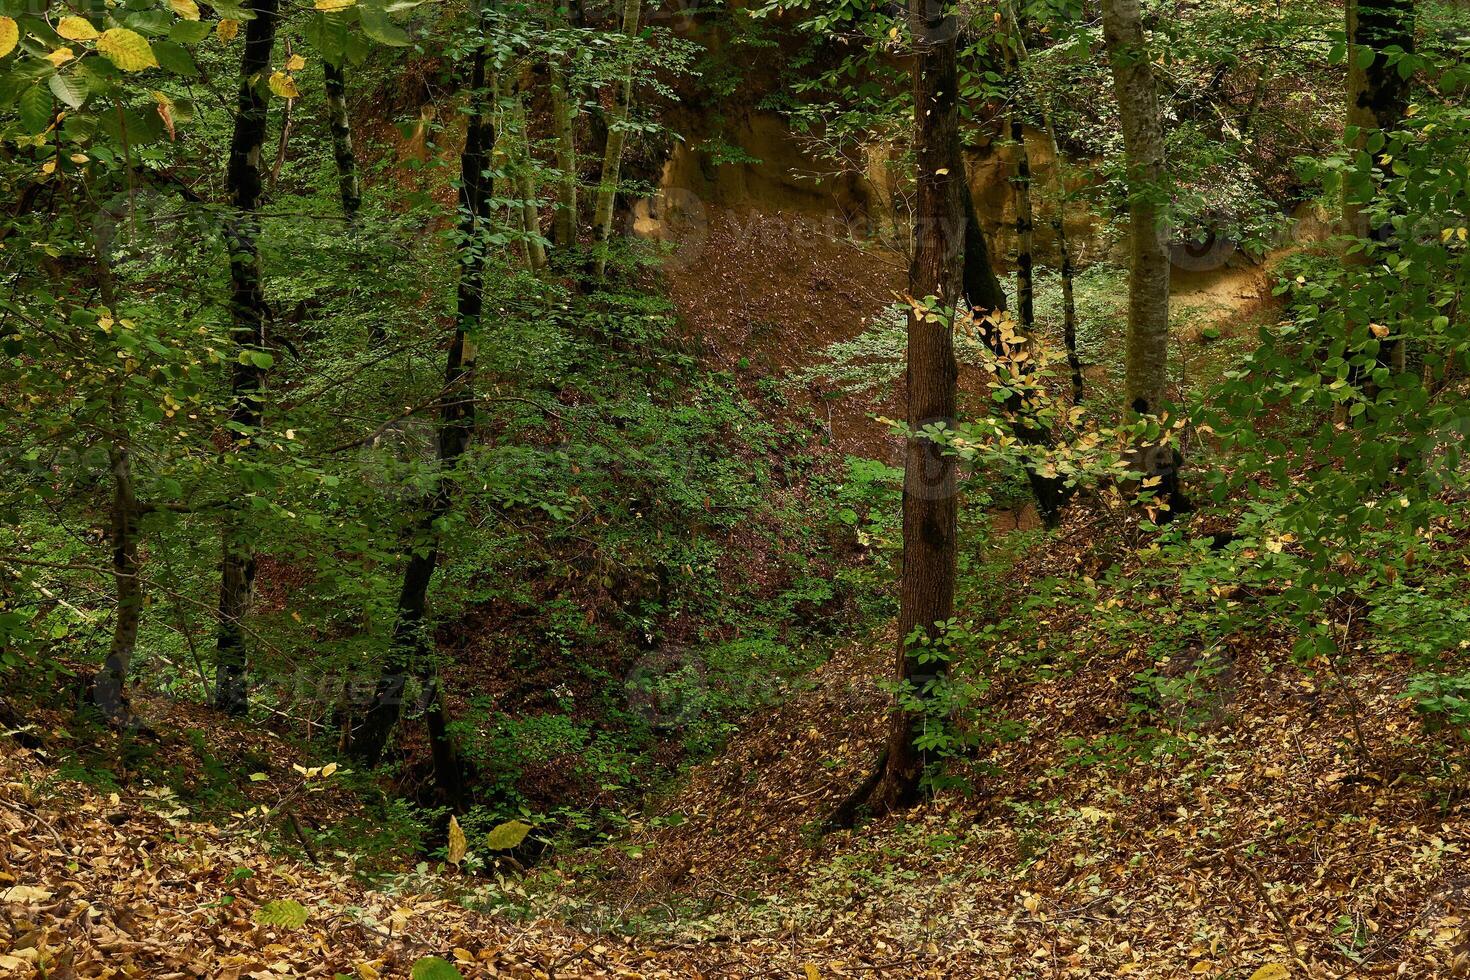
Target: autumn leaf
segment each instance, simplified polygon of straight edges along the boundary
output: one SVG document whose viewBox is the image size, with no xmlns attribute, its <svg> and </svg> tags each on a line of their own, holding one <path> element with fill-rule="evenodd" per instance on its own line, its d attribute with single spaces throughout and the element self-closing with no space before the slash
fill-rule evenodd
<svg viewBox="0 0 1470 980">
<path fill-rule="evenodd" d="M 486 838 L 486 846 L 493 850 L 509 850 L 519 845 L 525 838 L 531 829 L 531 825 L 521 820 L 510 820 L 499 825 L 489 832 Z"/>
<path fill-rule="evenodd" d="M 466 837 L 456 818 L 451 816 L 448 831 L 448 846 L 447 859 L 449 863 L 458 866 L 464 858 L 468 845 Z"/>
<path fill-rule="evenodd" d="M 1291 973 L 1287 967 L 1278 963 L 1272 963 L 1261 967 L 1252 974 L 1249 980 L 1289 980 Z"/>
<path fill-rule="evenodd" d="M 92 23 L 84 18 L 77 16 L 68 16 L 60 19 L 56 27 L 56 33 L 66 40 L 90 40 L 98 37 L 99 33 Z"/>
<path fill-rule="evenodd" d="M 271 92 L 281 98 L 293 99 L 299 97 L 300 94 L 291 76 L 281 71 L 276 71 L 269 78 L 268 85 Z"/>
<path fill-rule="evenodd" d="M 169 0 L 169 5 L 175 14 L 184 20 L 196 21 L 200 19 L 200 10 L 195 0 Z"/>
<path fill-rule="evenodd" d="M 222 19 L 216 26 L 216 36 L 223 42 L 227 43 L 233 40 L 238 34 L 240 25 L 239 21 L 228 19 Z"/>
<path fill-rule="evenodd" d="M 7 55 L 16 47 L 19 39 L 19 32 L 17 22 L 10 17 L 0 16 L 0 57 Z"/>
<path fill-rule="evenodd" d="M 24 904 L 36 904 L 52 898 L 53 892 L 39 887 L 16 885 L 0 893 L 0 900 L 11 903 Z"/>
<path fill-rule="evenodd" d="M 306 67 L 307 62 L 300 54 L 292 54 L 285 64 L 285 70 L 291 72 L 298 71 Z"/>
<path fill-rule="evenodd" d="M 316 10 L 324 12 L 335 12 L 347 9 L 355 5 L 358 0 L 316 0 L 315 5 Z"/>
<path fill-rule="evenodd" d="M 96 44 L 97 50 L 118 68 L 128 72 L 136 72 L 156 67 L 158 63 L 146 39 L 136 32 L 125 28 L 112 28 L 102 33 Z"/>
</svg>

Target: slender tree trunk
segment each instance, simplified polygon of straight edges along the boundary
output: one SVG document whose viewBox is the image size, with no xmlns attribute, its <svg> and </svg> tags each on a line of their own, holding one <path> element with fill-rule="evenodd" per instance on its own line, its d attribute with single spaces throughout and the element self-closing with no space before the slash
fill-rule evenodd
<svg viewBox="0 0 1470 980">
<path fill-rule="evenodd" d="M 487 55 L 483 48 L 475 53 L 469 80 L 471 108 L 461 161 L 460 212 L 461 269 L 457 294 L 455 334 L 446 359 L 443 402 L 438 427 L 438 475 L 419 522 L 414 547 L 405 569 L 389 654 L 364 721 L 349 746 L 353 754 L 374 766 L 380 759 L 398 719 L 408 675 L 415 674 L 422 680 L 437 778 L 453 806 L 462 803 L 463 788 L 459 762 L 449 737 L 437 680 L 429 667 L 434 642 L 425 625 L 427 595 L 438 563 L 440 522 L 449 514 L 455 497 L 456 468 L 470 441 L 475 422 L 474 380 L 477 337 L 481 326 L 487 255 L 483 240 L 491 218 L 492 185 L 488 173 L 496 135 L 487 110 Z"/>
<path fill-rule="evenodd" d="M 921 665 L 913 634 L 938 635 L 940 625 L 953 617 L 957 552 L 958 491 L 955 462 L 938 443 L 919 433 L 927 425 L 952 426 L 956 415 L 958 370 L 953 347 L 953 311 L 964 293 L 966 218 L 964 169 L 955 165 L 960 158 L 955 19 L 927 0 L 909 0 L 915 43 L 913 70 L 917 180 L 915 247 L 908 291 L 917 302 L 932 297 L 944 311 L 938 321 L 911 311 L 908 329 L 907 389 L 909 437 L 906 450 L 903 502 L 903 560 L 895 679 L 922 701 L 933 696 L 932 686 L 947 669 L 942 661 Z M 928 758 L 915 744 L 928 718 L 925 710 L 912 710 L 899 701 L 892 708 L 886 747 L 878 774 L 840 808 L 833 822 L 849 824 L 861 806 L 880 812 L 909 806 L 917 800 Z"/>
<path fill-rule="evenodd" d="M 1084 394 L 1084 381 L 1076 344 L 1076 331 L 1077 327 L 1074 282 L 1075 267 L 1066 232 L 1066 203 L 1068 195 L 1063 167 L 1062 153 L 1050 111 L 1043 105 L 1041 109 L 1042 122 L 1053 154 L 1053 174 L 1057 203 L 1051 222 L 1060 255 L 1060 276 L 1063 301 L 1063 339 L 1070 369 L 1074 404 L 1081 404 Z M 1007 12 L 1014 36 L 1019 65 L 1030 57 L 1015 8 L 1008 3 Z"/>
<path fill-rule="evenodd" d="M 1077 319 L 1075 297 L 1075 270 L 1065 227 L 1065 184 L 1061 188 L 1053 225 L 1061 259 L 1060 277 L 1063 303 L 1063 339 L 1068 362 L 1074 405 L 1080 405 L 1084 399 L 1085 391 L 1083 371 L 1077 345 Z M 1060 168 L 1060 156 L 1056 159 Z"/>
<path fill-rule="evenodd" d="M 633 93 L 633 75 L 631 69 L 618 83 L 613 111 L 609 121 L 601 174 L 593 219 L 595 252 L 594 273 L 598 279 L 604 278 L 612 232 L 616 195 L 621 176 L 621 163 Z M 623 0 L 622 32 L 631 40 L 637 33 L 640 14 L 640 0 Z"/>
<path fill-rule="evenodd" d="M 253 357 L 265 354 L 268 311 L 263 292 L 258 240 L 258 212 L 262 186 L 262 156 L 268 117 L 268 91 L 266 87 L 278 20 L 278 0 L 253 0 L 255 18 L 246 22 L 236 117 L 230 149 L 226 183 L 232 209 L 224 231 L 230 260 L 232 336 L 237 355 L 231 361 L 231 437 L 240 452 L 250 454 L 262 419 L 262 401 L 265 370 Z M 254 543 L 244 508 L 228 512 L 222 530 L 221 584 L 217 638 L 216 708 L 239 715 L 248 709 L 246 673 L 247 658 L 242 625 L 251 605 L 255 568 Z"/>
<path fill-rule="evenodd" d="M 1349 64 L 1346 104 L 1346 141 L 1348 149 L 1358 158 L 1367 153 L 1368 140 L 1376 133 L 1392 131 L 1400 125 L 1408 104 L 1410 80 L 1400 75 L 1397 64 L 1391 64 L 1387 52 L 1394 47 L 1411 54 L 1415 49 L 1415 0 L 1346 0 L 1346 24 Z M 1373 198 L 1360 199 L 1351 188 L 1343 188 L 1343 222 L 1346 235 L 1385 244 L 1392 238 L 1392 224 L 1371 227 L 1368 212 Z M 1401 374 L 1406 368 L 1407 347 L 1400 339 L 1383 342 L 1377 355 L 1378 364 Z M 1344 263 L 1349 267 L 1366 265 L 1370 261 L 1367 249 L 1360 248 L 1344 254 Z M 1377 388 L 1363 372 L 1355 372 L 1354 384 L 1362 383 L 1369 398 L 1376 397 Z M 1373 341 L 1368 323 L 1352 325 L 1364 344 Z M 1363 64 L 1371 52 L 1371 63 Z"/>
<path fill-rule="evenodd" d="M 529 268 L 534 272 L 546 268 L 548 258 L 541 236 L 539 199 L 530 138 L 530 130 L 521 85 L 512 83 L 509 94 L 510 137 L 514 161 L 515 184 L 521 203 L 521 226 L 526 238 L 526 254 Z"/>
<path fill-rule="evenodd" d="M 1102 0 L 1104 35 L 1122 121 L 1129 193 L 1130 241 L 1129 315 L 1125 383 L 1125 413 L 1158 414 L 1166 400 L 1170 285 L 1169 228 L 1159 202 L 1164 200 L 1164 146 L 1162 120 L 1156 83 L 1144 36 L 1139 0 Z"/>
<path fill-rule="evenodd" d="M 553 242 L 558 250 L 569 250 L 577 244 L 579 219 L 578 206 L 578 163 L 575 136 L 575 96 L 569 90 L 566 72 L 558 60 L 553 59 L 549 66 L 551 99 L 556 162 L 559 173 L 556 185 L 557 206 L 553 224 Z"/>
<path fill-rule="evenodd" d="M 124 726 L 132 721 L 126 690 L 127 679 L 137 642 L 144 600 L 139 574 L 137 521 L 139 514 L 131 468 L 131 450 L 125 437 L 117 437 L 108 450 L 113 483 L 110 525 L 116 605 L 113 633 L 105 663 L 93 678 L 93 700 L 113 725 Z M 121 399 L 114 399 L 114 408 L 119 414 L 114 420 L 119 427 L 123 426 Z"/>
<path fill-rule="evenodd" d="M 361 193 L 352 138 L 350 118 L 346 96 L 345 70 L 343 65 L 324 62 L 325 87 L 332 147 L 339 181 L 339 195 L 344 216 L 350 226 L 354 224 L 361 204 Z"/>
<path fill-rule="evenodd" d="M 1031 195 L 1032 178 L 1029 154 L 1025 140 L 1024 124 L 1017 113 L 1010 117 L 1009 129 L 1013 150 L 1015 201 L 1016 210 L 1015 229 L 1017 237 L 1017 318 L 1023 335 L 1029 339 L 1035 329 L 1034 288 L 1034 220 Z"/>
</svg>

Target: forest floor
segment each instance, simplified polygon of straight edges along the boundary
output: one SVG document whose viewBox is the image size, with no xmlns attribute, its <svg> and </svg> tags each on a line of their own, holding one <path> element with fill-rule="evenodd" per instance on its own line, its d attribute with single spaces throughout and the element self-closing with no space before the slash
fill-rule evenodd
<svg viewBox="0 0 1470 980">
<path fill-rule="evenodd" d="M 611 845 L 563 855 L 525 870 L 502 860 L 479 876 L 389 853 L 390 874 L 347 851 L 296 850 L 300 830 L 362 825 L 370 838 L 382 816 L 290 740 L 158 697 L 141 706 L 154 731 L 128 743 L 89 744 L 60 712 L 31 712 L 24 730 L 0 734 L 0 977 L 405 977 L 420 956 L 447 957 L 465 977 L 828 978 L 1218 977 L 1232 979 L 1470 976 L 1470 775 L 1462 762 L 1432 754 L 1402 690 L 1414 665 L 1382 654 L 1360 626 L 1341 665 L 1292 664 L 1289 638 L 1267 625 L 1241 630 L 1215 648 L 1161 655 L 1150 637 L 1112 635 L 1082 606 L 1045 614 L 1022 654 L 1047 666 L 1036 679 L 999 681 L 976 708 L 1005 726 L 957 767 L 958 785 L 911 811 L 824 836 L 821 822 L 875 764 L 888 695 L 878 687 L 896 638 L 883 632 L 844 644 L 786 700 L 747 719 L 725 749 L 659 798 Z M 735 370 L 759 357 L 763 373 L 789 371 L 835 340 L 852 338 L 892 297 L 902 270 L 777 215 L 715 215 L 702 264 L 671 277 L 671 291 L 713 363 Z M 1101 577 L 1106 517 L 1077 510 L 1045 549 L 1029 548 L 1025 532 L 1000 539 L 995 605 L 1008 611 L 1042 578 Z M 1265 273 L 1244 268 L 1179 284 L 1220 325 L 1243 323 L 1264 303 Z M 220 777 L 234 785 L 228 807 L 202 807 L 159 779 L 108 786 L 79 759 L 132 753 L 186 786 Z M 1169 644 L 1176 608 L 1128 560 L 1131 570 L 1097 597 L 1099 607 L 1129 610 Z M 893 406 L 829 399 L 834 451 L 885 457 L 890 436 L 871 416 Z M 1164 694 L 1147 724 L 1134 715 L 1144 677 L 1191 681 L 1187 694 Z M 785 283 L 779 293 L 755 290 L 757 280 Z"/>
</svg>

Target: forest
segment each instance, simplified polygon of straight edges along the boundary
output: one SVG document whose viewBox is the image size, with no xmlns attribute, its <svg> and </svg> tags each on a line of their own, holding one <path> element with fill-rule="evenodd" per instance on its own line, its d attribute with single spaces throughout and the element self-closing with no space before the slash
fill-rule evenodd
<svg viewBox="0 0 1470 980">
<path fill-rule="evenodd" d="M 1470 4 L 1445 0 L 0 0 L 0 978 L 670 978 L 1470 978 L 1470 168 Z"/>
</svg>

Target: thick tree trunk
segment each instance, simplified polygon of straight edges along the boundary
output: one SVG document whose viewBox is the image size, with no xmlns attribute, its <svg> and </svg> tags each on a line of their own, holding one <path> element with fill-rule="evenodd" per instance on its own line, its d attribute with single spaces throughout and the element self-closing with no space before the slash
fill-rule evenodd
<svg viewBox="0 0 1470 980">
<path fill-rule="evenodd" d="M 958 487 L 955 462 L 941 446 L 919 432 L 927 425 L 953 426 L 956 414 L 958 370 L 953 347 L 953 311 L 964 293 L 967 190 L 959 150 L 956 48 L 957 22 L 927 0 L 909 0 L 916 48 L 913 69 L 917 179 L 915 246 L 908 289 L 915 300 L 934 297 L 945 312 L 940 323 L 913 312 L 909 319 L 907 385 L 909 438 L 906 449 L 903 501 L 903 559 L 895 679 L 922 700 L 945 669 L 944 662 L 921 664 L 909 639 L 916 632 L 933 636 L 953 616 L 957 550 Z M 851 801 L 879 812 L 909 806 L 918 799 L 927 758 L 915 744 L 928 715 L 896 703 L 890 717 L 887 745 L 878 778 L 861 791 L 865 799 Z"/>
<path fill-rule="evenodd" d="M 1165 200 L 1163 128 L 1156 83 L 1144 36 L 1139 0 L 1102 0 L 1104 35 L 1122 122 L 1129 194 L 1130 244 L 1129 315 L 1126 358 L 1125 413 L 1157 414 L 1166 400 L 1170 281 L 1169 230 L 1160 202 Z"/>
<path fill-rule="evenodd" d="M 438 477 L 417 526 L 413 550 L 406 565 L 388 657 L 364 720 L 349 745 L 354 755 L 373 766 L 379 761 L 398 719 L 408 676 L 418 675 L 423 685 L 437 778 L 451 805 L 459 806 L 464 794 L 459 761 L 447 731 L 438 683 L 430 667 L 433 639 L 426 629 L 427 593 L 438 565 L 440 523 L 450 512 L 455 496 L 455 470 L 470 441 L 475 421 L 474 381 L 477 337 L 481 326 L 487 255 L 483 240 L 490 221 L 493 190 L 488 172 L 496 136 L 487 111 L 487 56 L 483 47 L 474 57 L 469 82 L 471 109 L 461 161 L 460 212 L 461 269 L 457 293 L 455 334 L 446 359 L 443 400 L 438 428 Z"/>
<path fill-rule="evenodd" d="M 225 241 L 230 254 L 232 337 L 236 351 L 231 368 L 232 407 L 230 436 L 240 451 L 249 454 L 262 421 L 262 394 L 265 370 L 251 356 L 265 353 L 268 311 L 263 293 L 258 241 L 258 212 L 262 186 L 262 155 L 267 126 L 269 94 L 266 85 L 279 17 L 278 0 L 253 0 L 254 18 L 246 23 L 240 85 L 226 181 L 232 212 L 225 226 Z M 250 608 L 255 570 L 254 542 L 246 519 L 247 509 L 229 511 L 222 529 L 221 584 L 217 638 L 215 707 L 237 715 L 247 711 L 246 652 L 242 624 Z"/>
<path fill-rule="evenodd" d="M 568 90 L 567 76 L 561 64 L 553 59 L 550 65 L 550 84 L 556 163 L 559 173 L 556 185 L 557 206 L 553 224 L 553 242 L 558 250 L 569 250 L 577 245 L 579 220 L 578 187 L 578 165 L 575 135 L 575 96 Z"/>
<path fill-rule="evenodd" d="M 633 78 L 631 70 L 619 81 L 614 97 L 614 106 L 610 117 L 593 220 L 594 242 L 594 274 L 599 280 L 605 276 L 612 233 L 616 196 L 621 177 L 621 161 L 626 139 L 626 126 L 630 113 L 633 91 Z M 640 0 L 623 0 L 622 31 L 630 41 L 637 33 L 641 7 Z"/>
<path fill-rule="evenodd" d="M 347 102 L 344 66 L 324 61 L 324 69 L 329 125 L 333 151 L 339 182 L 339 195 L 344 216 L 351 226 L 355 222 L 361 203 L 361 194 Z"/>
<path fill-rule="evenodd" d="M 964 217 L 964 249 L 962 271 L 962 287 L 965 301 L 976 318 L 1008 310 L 1008 300 L 1001 282 L 991 263 L 989 247 L 979 220 L 967 182 L 962 191 L 962 209 Z M 957 151 L 951 168 L 955 173 L 964 174 L 963 154 Z"/>
</svg>

